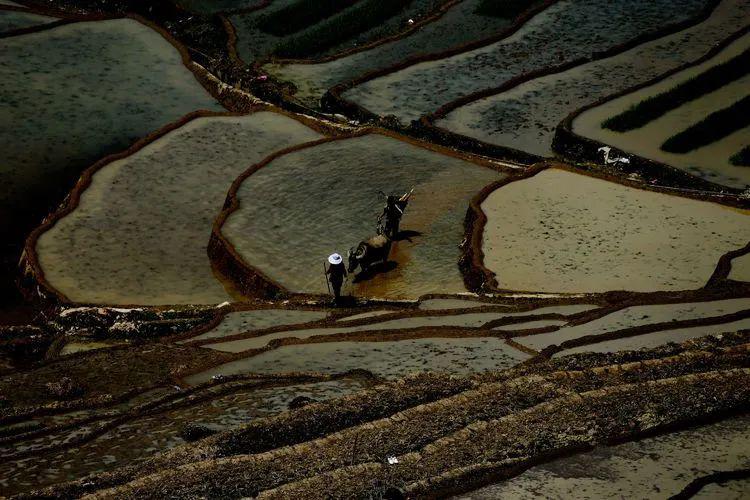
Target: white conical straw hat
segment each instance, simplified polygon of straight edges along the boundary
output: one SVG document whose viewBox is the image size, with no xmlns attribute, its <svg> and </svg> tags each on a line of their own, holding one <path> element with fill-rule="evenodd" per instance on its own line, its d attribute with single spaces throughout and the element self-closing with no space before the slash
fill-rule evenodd
<svg viewBox="0 0 750 500">
<path fill-rule="evenodd" d="M 338 253 L 332 253 L 328 258 L 329 263 L 336 265 L 341 263 L 343 259 L 342 258 Z"/>
</svg>

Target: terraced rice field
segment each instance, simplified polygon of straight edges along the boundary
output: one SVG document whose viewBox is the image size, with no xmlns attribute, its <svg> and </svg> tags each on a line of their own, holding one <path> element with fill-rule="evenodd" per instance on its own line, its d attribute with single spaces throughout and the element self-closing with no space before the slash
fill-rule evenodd
<svg viewBox="0 0 750 500">
<path fill-rule="evenodd" d="M 746 168 L 734 165 L 730 161 L 730 157 L 750 142 L 750 128 L 745 127 L 718 139 L 714 142 L 685 153 L 673 153 L 665 151 L 665 142 L 672 136 L 687 129 L 711 114 L 732 104 L 745 96 L 750 85 L 750 76 L 743 76 L 691 101 L 687 102 L 640 127 L 626 132 L 616 132 L 603 127 L 603 122 L 649 97 L 665 92 L 750 49 L 750 35 L 745 35 L 707 61 L 680 72 L 648 87 L 609 101 L 583 113 L 574 120 L 573 128 L 576 133 L 618 148 L 624 151 L 680 168 L 702 178 L 721 184 L 742 189 L 750 186 L 750 171 Z"/>
<path fill-rule="evenodd" d="M 483 232 L 482 247 L 485 267 L 494 272 L 500 289 L 554 292 L 602 292 L 610 290 L 650 291 L 696 289 L 706 284 L 723 253 L 743 247 L 750 238 L 750 213 L 716 204 L 641 190 L 558 169 L 547 169 L 527 179 L 508 184 L 494 191 L 480 205 L 488 220 Z"/>
<path fill-rule="evenodd" d="M 698 330 L 682 335 L 678 330 L 670 331 L 668 324 L 672 322 L 724 316 L 743 311 L 750 310 L 750 299 L 741 298 L 716 301 L 689 303 L 636 306 L 622 309 L 590 322 L 566 327 L 554 332 L 518 338 L 518 342 L 532 349 L 541 350 L 551 345 L 559 345 L 564 342 L 586 336 L 596 336 L 645 325 L 665 323 L 664 331 L 651 338 L 662 337 L 656 344 L 642 344 L 651 347 L 669 342 L 679 342 L 687 339 L 724 331 L 732 331 L 731 327 L 719 324 L 719 330 L 702 333 Z M 607 344 L 624 345 L 623 350 L 637 348 L 643 338 L 650 338 L 648 334 L 610 342 L 605 342 L 577 350 L 581 352 L 606 348 Z M 744 319 L 737 329 L 750 327 L 750 319 Z"/>
<path fill-rule="evenodd" d="M 57 21 L 58 19 L 29 12 L 8 10 L 4 10 L 0 9 L 0 33 L 4 33 L 10 31 L 33 27 Z"/>
<path fill-rule="evenodd" d="M 428 23 L 404 37 L 343 57 L 330 61 L 311 64 L 280 64 L 271 63 L 264 65 L 263 69 L 281 80 L 293 82 L 297 89 L 294 97 L 309 105 L 317 106 L 321 97 L 329 88 L 373 71 L 387 68 L 413 57 L 436 53 L 489 37 L 510 26 L 512 20 L 475 13 L 482 0 L 464 0 L 454 5 L 438 19 Z"/>
<path fill-rule="evenodd" d="M 580 2 L 562 0 L 554 4 L 527 22 L 514 34 L 490 45 L 446 58 L 417 64 L 359 85 L 345 92 L 344 97 L 379 115 L 394 115 L 406 124 L 436 110 L 447 102 L 483 89 L 495 87 L 512 78 L 528 72 L 595 54 L 631 40 L 664 24 L 691 17 L 700 11 L 706 3 L 696 0 L 679 1 L 655 1 L 631 0 L 614 3 L 603 0 Z"/>
<path fill-rule="evenodd" d="M 186 443 L 182 433 L 188 425 L 202 425 L 214 432 L 226 430 L 251 421 L 283 412 L 294 398 L 307 397 L 320 401 L 354 392 L 361 389 L 362 385 L 354 380 L 337 381 L 254 390 L 237 391 L 190 407 L 168 410 L 118 426 L 95 440 L 70 450 L 52 453 L 34 460 L 27 459 L 5 461 L 0 467 L 0 487 L 17 489 L 43 486 L 73 479 L 89 474 L 115 470 L 124 464 L 137 464 L 143 462 L 153 455 L 156 450 L 168 450 Z M 71 439 L 70 433 L 63 433 L 58 439 Z"/>
<path fill-rule="evenodd" d="M 229 299 L 229 294 L 215 276 L 206 252 L 212 224 L 222 206 L 231 182 L 251 165 L 276 150 L 319 138 L 318 134 L 301 123 L 279 114 L 264 112 L 241 117 L 216 117 L 198 118 L 153 142 L 132 155 L 108 164 L 93 175 L 91 184 L 83 193 L 78 207 L 59 221 L 39 238 L 37 246 L 39 261 L 50 284 L 73 301 L 118 304 L 203 304 L 219 303 Z"/>
<path fill-rule="evenodd" d="M 81 171 L 105 155 L 123 150 L 138 139 L 194 110 L 200 109 L 219 110 L 218 104 L 198 83 L 182 62 L 180 53 L 159 34 L 141 23 L 128 19 L 97 22 L 81 22 L 44 31 L 0 40 L 0 52 L 9 55 L 0 69 L 0 98 L 5 104 L 0 110 L 0 121 L 11 126 L 0 128 L 0 141 L 4 146 L 4 157 L 0 171 L 2 186 L 0 190 L 0 230 L 7 235 L 15 225 L 18 214 L 37 214 L 42 210 L 53 208 L 62 186 L 69 187 Z M 53 206 L 46 206 L 38 200 L 48 200 Z"/>
<path fill-rule="evenodd" d="M 750 4 L 743 0 L 723 0 L 708 19 L 680 32 L 651 41 L 614 56 L 581 65 L 565 71 L 534 79 L 494 95 L 457 108 L 436 122 L 437 126 L 487 142 L 509 147 L 542 156 L 552 156 L 552 142 L 556 127 L 568 114 L 589 104 L 655 78 L 666 72 L 698 59 L 729 34 L 743 27 L 750 13 Z"/>
<path fill-rule="evenodd" d="M 462 223 L 471 197 L 486 185 L 503 178 L 502 173 L 382 135 L 372 135 L 330 142 L 286 154 L 273 160 L 245 180 L 238 191 L 239 209 L 230 215 L 222 229 L 224 235 L 248 264 L 258 269 L 291 292 L 325 293 L 327 289 L 321 267 L 325 258 L 334 251 L 346 256 L 348 250 L 375 233 L 375 221 L 385 201 L 377 192 L 400 193 L 415 190 L 401 224 L 403 238 L 394 242 L 389 259 L 396 265 L 370 278 L 355 283 L 352 277 L 350 292 L 358 296 L 401 298 L 415 298 L 428 293 L 457 293 L 465 290 L 457 265 L 462 234 Z M 306 248 L 304 252 L 290 252 L 290 242 L 297 248 Z M 440 204 L 433 203 L 437 196 L 442 200 Z"/>
<path fill-rule="evenodd" d="M 395 378 L 422 371 L 448 371 L 454 373 L 471 373 L 512 366 L 530 356 L 509 346 L 499 339 L 489 338 L 472 339 L 421 339 L 390 342 L 334 342 L 310 344 L 302 346 L 287 346 L 254 356 L 229 363 L 188 379 L 192 383 L 202 381 L 214 375 L 231 375 L 237 373 L 263 373 L 268 374 L 301 371 L 332 373 L 355 369 L 364 369 L 384 377 Z"/>
<path fill-rule="evenodd" d="M 533 164 L 529 155 L 507 155 L 451 132 L 549 157 L 553 130 L 567 114 L 596 104 L 578 117 L 598 127 L 624 107 L 701 74 L 687 89 L 712 89 L 638 129 L 619 134 L 639 146 L 611 145 L 642 156 L 747 93 L 748 16 L 748 0 L 576 0 L 542 1 L 218 0 L 84 2 L 49 0 L 49 10 L 0 10 L 0 101 L 0 139 L 6 154 L 0 177 L 0 276 L 24 295 L 8 296 L 0 286 L 0 497 L 82 498 L 395 498 L 688 497 L 704 482 L 696 497 L 746 498 L 750 493 L 747 423 L 750 404 L 750 206 L 747 196 L 642 160 L 615 167 L 589 163 L 592 143 L 569 136 L 557 160 Z M 385 263 L 349 274 L 342 300 L 332 301 L 322 266 L 331 252 L 343 254 L 374 234 L 385 195 L 414 190 Z M 731 136 L 682 156 L 696 158 L 708 151 L 728 165 L 680 167 L 727 186 L 743 187 L 743 153 L 749 145 Z M 341 101 L 334 116 L 315 109 L 325 91 L 378 69 L 384 72 L 343 95 L 386 119 L 371 121 Z M 672 77 L 607 102 L 601 100 L 688 64 Z M 425 116 L 441 127 L 400 127 L 393 116 L 404 122 Z M 506 89 L 503 84 L 530 71 L 545 75 Z M 50 26 L 35 25 L 51 13 L 70 20 Z M 720 86 L 707 68 L 730 68 Z M 720 123 L 698 139 L 712 138 L 726 124 Z M 522 23 L 512 17 L 539 8 Z M 503 18 L 486 13 L 512 8 Z"/>
<path fill-rule="evenodd" d="M 691 481 L 715 472 L 740 469 L 750 467 L 750 435 L 747 431 L 748 417 L 738 417 L 709 425 L 700 429 L 692 429 L 611 447 L 600 447 L 590 452 L 556 460 L 533 468 L 508 481 L 489 486 L 454 498 L 458 499 L 485 500 L 500 498 L 533 499 L 541 495 L 558 498 L 614 498 L 625 492 L 638 498 L 669 497 L 679 494 Z M 747 486 L 733 481 L 701 492 L 695 498 L 742 498 L 747 492 Z"/>
<path fill-rule="evenodd" d="M 273 56 L 285 58 L 308 59 L 330 56 L 393 36 L 409 28 L 408 19 L 418 20 L 437 10 L 445 0 L 414 0 L 409 2 L 393 3 L 394 7 L 384 9 L 388 14 L 368 20 L 372 11 L 377 10 L 377 3 L 366 0 L 359 2 L 339 2 L 343 7 L 318 20 L 309 13 L 304 15 L 299 27 L 278 29 L 267 26 L 266 20 L 279 12 L 287 13 L 273 23 L 283 26 L 291 22 L 298 7 L 309 2 L 284 0 L 273 2 L 266 8 L 248 13 L 238 13 L 229 17 L 237 33 L 237 52 L 247 63 Z M 358 28 L 349 33 L 353 25 Z M 323 38 L 331 40 L 321 42 Z"/>
</svg>

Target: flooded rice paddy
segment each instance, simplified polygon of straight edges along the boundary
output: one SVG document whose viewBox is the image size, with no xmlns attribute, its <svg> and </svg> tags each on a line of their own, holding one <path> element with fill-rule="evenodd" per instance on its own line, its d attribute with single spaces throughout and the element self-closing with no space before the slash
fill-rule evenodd
<svg viewBox="0 0 750 500">
<path fill-rule="evenodd" d="M 623 43 L 664 24 L 686 19 L 698 13 L 705 5 L 705 1 L 693 0 L 668 1 L 664 0 L 631 0 L 616 2 L 601 0 L 576 1 L 562 0 L 552 5 L 527 22 L 513 35 L 484 47 L 435 61 L 419 63 L 359 85 L 343 93 L 344 97 L 380 115 L 394 115 L 406 123 L 432 112 L 447 102 L 477 91 L 497 86 L 514 77 L 532 71 L 588 56 Z"/>
<path fill-rule="evenodd" d="M 518 342 L 533 349 L 539 350 L 554 344 L 558 345 L 565 341 L 588 335 L 598 335 L 643 325 L 721 316 L 750 309 L 750 298 L 739 298 L 716 301 L 674 304 L 647 305 L 630 307 L 613 312 L 601 318 L 583 324 L 562 328 L 555 332 L 519 338 Z M 629 340 L 637 345 L 639 336 Z M 671 341 L 665 333 L 664 343 Z"/>
<path fill-rule="evenodd" d="M 455 4 L 441 17 L 421 27 L 407 36 L 372 48 L 330 61 L 313 64 L 267 64 L 262 68 L 279 79 L 293 82 L 298 89 L 293 97 L 315 107 L 325 92 L 331 87 L 372 71 L 392 66 L 406 59 L 419 55 L 437 53 L 475 40 L 479 40 L 490 36 L 509 26 L 512 21 L 499 17 L 480 15 L 475 12 L 482 0 L 465 0 Z"/>
<path fill-rule="evenodd" d="M 558 169 L 547 169 L 530 178 L 510 183 L 492 192 L 480 206 L 488 219 L 483 235 L 484 265 L 495 273 L 500 289 L 556 292 L 602 292 L 610 290 L 650 291 L 696 289 L 705 285 L 723 254 L 744 246 L 750 239 L 750 213 L 725 207 L 721 205 L 642 190 Z"/>
<path fill-rule="evenodd" d="M 750 435 L 748 431 L 749 417 L 740 416 L 705 426 L 609 447 L 600 446 L 592 451 L 556 460 L 534 467 L 514 478 L 455 498 L 470 500 L 487 500 L 500 498 L 533 499 L 543 496 L 549 498 L 583 498 L 587 499 L 628 497 L 633 498 L 668 498 L 681 492 L 691 481 L 715 472 L 743 469 L 750 466 Z M 750 493 L 750 485 L 746 482 L 734 485 L 730 482 L 724 488 L 708 490 L 720 493 L 713 499 L 746 498 Z M 733 498 L 732 493 L 741 493 Z"/>
<path fill-rule="evenodd" d="M 564 350 L 555 356 L 587 352 L 615 352 L 625 350 L 635 350 L 656 347 L 670 342 L 679 343 L 708 335 L 720 335 L 724 333 L 750 329 L 750 319 L 736 321 L 719 324 L 667 330 L 625 338 L 597 343 Z M 747 304 L 750 306 L 750 299 Z"/>
<path fill-rule="evenodd" d="M 319 138 L 318 134 L 295 120 L 276 113 L 263 112 L 241 117 L 218 117 L 198 118 L 146 146 L 135 154 L 108 164 L 93 176 L 91 184 L 82 194 L 79 206 L 41 236 L 37 246 L 40 263 L 50 284 L 73 301 L 114 304 L 207 304 L 223 302 L 230 296 L 214 275 L 206 250 L 212 225 L 223 205 L 230 185 L 245 170 L 275 150 Z"/>
<path fill-rule="evenodd" d="M 227 375 L 247 373 L 263 373 L 308 372 L 339 373 L 346 370 L 363 369 L 387 378 L 397 378 L 413 373 L 426 371 L 460 373 L 472 373 L 511 367 L 530 356 L 505 344 L 503 340 L 495 338 L 436 338 L 378 342 L 333 342 L 286 346 L 251 357 L 231 362 L 187 378 L 188 383 L 198 383 L 209 379 L 215 375 Z"/>
<path fill-rule="evenodd" d="M 218 338 L 276 326 L 289 325 L 314 321 L 323 319 L 329 314 L 321 311 L 310 311 L 279 309 L 264 309 L 260 310 L 251 310 L 228 313 L 216 327 L 204 333 L 188 339 L 190 341 Z"/>
<path fill-rule="evenodd" d="M 81 171 L 107 154 L 124 150 L 138 139 L 192 111 L 199 109 L 222 109 L 199 84 L 183 63 L 179 52 L 157 32 L 131 18 L 92 22 L 80 22 L 30 34 L 0 39 L 0 53 L 4 54 L 0 72 L 0 122 L 14 125 L 0 127 L 0 139 L 4 155 L 0 173 L 0 230 L 7 234 L 18 214 L 37 214 L 40 210 L 39 199 L 53 201 L 62 186 L 69 187 Z"/>
<path fill-rule="evenodd" d="M 390 263 L 372 278 L 355 280 L 351 275 L 344 291 L 358 296 L 401 298 L 416 298 L 427 293 L 457 293 L 466 290 L 457 265 L 463 233 L 462 223 L 472 196 L 486 185 L 503 178 L 502 174 L 466 161 L 437 153 L 387 136 L 372 134 L 361 137 L 334 141 L 290 153 L 275 159 L 247 178 L 238 191 L 239 209 L 230 215 L 222 229 L 223 233 L 245 261 L 293 292 L 326 293 L 327 289 L 322 269 L 325 258 L 335 251 L 345 256 L 348 250 L 376 233 L 376 220 L 384 204 L 384 198 L 377 192 L 402 193 L 415 189 L 401 222 L 401 233 L 390 250 Z"/>
<path fill-rule="evenodd" d="M 436 122 L 437 126 L 491 143 L 510 147 L 542 156 L 553 156 L 551 148 L 556 126 L 570 113 L 600 99 L 653 79 L 666 72 L 697 59 L 732 32 L 744 26 L 750 13 L 750 4 L 744 0 L 723 0 L 708 19 L 683 31 L 645 43 L 618 55 L 578 66 L 566 71 L 534 79 L 503 92 L 455 109 L 442 119 Z"/>
<path fill-rule="evenodd" d="M 712 67 L 722 63 L 750 49 L 750 35 L 745 35 L 731 44 L 714 57 L 703 63 L 682 71 L 648 87 L 612 100 L 586 111 L 573 121 L 573 130 L 578 134 L 618 148 L 624 151 L 674 166 L 716 183 L 743 189 L 750 186 L 750 169 L 730 164 L 730 157 L 750 143 L 750 128 L 740 129 L 712 143 L 685 153 L 671 153 L 663 150 L 662 146 L 668 138 L 702 120 L 710 114 L 729 106 L 746 95 L 750 86 L 750 76 L 745 76 L 724 85 L 716 90 L 684 104 L 639 128 L 625 132 L 616 132 L 605 128 L 601 125 L 606 119 L 615 116 L 651 96 L 665 92 L 686 81 L 694 78 Z"/>
</svg>

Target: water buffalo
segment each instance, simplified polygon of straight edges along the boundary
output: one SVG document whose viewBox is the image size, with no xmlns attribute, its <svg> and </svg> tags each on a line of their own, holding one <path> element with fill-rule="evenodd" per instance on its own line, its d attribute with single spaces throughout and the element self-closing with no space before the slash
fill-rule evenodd
<svg viewBox="0 0 750 500">
<path fill-rule="evenodd" d="M 365 271 L 373 264 L 380 262 L 387 262 L 393 240 L 384 235 L 377 235 L 360 242 L 356 249 L 353 247 L 348 252 L 348 272 L 354 272 L 358 265 Z"/>
</svg>

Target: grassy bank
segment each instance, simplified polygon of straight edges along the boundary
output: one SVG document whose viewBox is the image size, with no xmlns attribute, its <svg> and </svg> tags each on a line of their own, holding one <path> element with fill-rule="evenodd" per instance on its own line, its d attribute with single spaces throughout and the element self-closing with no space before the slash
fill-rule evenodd
<svg viewBox="0 0 750 500">
<path fill-rule="evenodd" d="M 274 49 L 274 55 L 286 58 L 305 58 L 321 52 L 360 33 L 364 32 L 380 24 L 398 13 L 410 4 L 412 0 L 362 0 L 349 9 L 335 16 L 330 18 L 303 32 L 284 41 Z"/>
<path fill-rule="evenodd" d="M 257 26 L 263 32 L 277 36 L 286 36 L 295 33 L 313 25 L 355 4 L 358 0 L 301 0 L 261 18 Z"/>
<path fill-rule="evenodd" d="M 613 131 L 624 132 L 639 128 L 686 103 L 692 101 L 750 73 L 750 50 L 747 50 L 739 55 L 721 64 L 715 66 L 695 77 L 678 85 L 670 90 L 656 95 L 644 100 L 625 111 L 605 121 L 602 126 Z"/>
<path fill-rule="evenodd" d="M 747 146 L 735 154 L 730 158 L 730 162 L 734 165 L 739 166 L 745 166 L 750 167 L 750 146 Z"/>
<path fill-rule="evenodd" d="M 669 138 L 662 146 L 662 150 L 673 153 L 685 153 L 712 143 L 740 129 L 750 126 L 750 96 L 746 96 L 728 107 L 713 113 L 691 127 Z"/>
<path fill-rule="evenodd" d="M 533 4 L 535 0 L 482 0 L 475 10 L 475 14 L 506 19 L 513 19 L 523 12 Z"/>
</svg>

